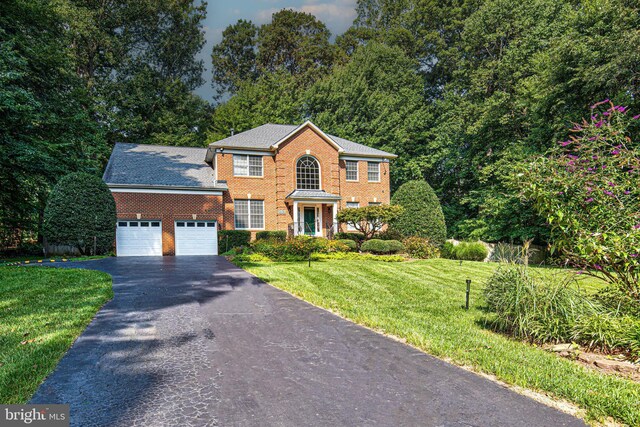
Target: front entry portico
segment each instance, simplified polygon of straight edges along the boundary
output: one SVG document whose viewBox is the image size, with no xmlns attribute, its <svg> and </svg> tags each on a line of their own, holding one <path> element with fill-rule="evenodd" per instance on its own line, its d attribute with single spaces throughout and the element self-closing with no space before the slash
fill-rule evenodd
<svg viewBox="0 0 640 427">
<path fill-rule="evenodd" d="M 291 204 L 292 208 L 293 223 L 289 227 L 289 231 L 290 235 L 306 235 L 318 237 L 331 237 L 337 230 L 337 214 L 339 197 L 320 190 L 296 190 L 287 197 L 287 202 Z"/>
</svg>

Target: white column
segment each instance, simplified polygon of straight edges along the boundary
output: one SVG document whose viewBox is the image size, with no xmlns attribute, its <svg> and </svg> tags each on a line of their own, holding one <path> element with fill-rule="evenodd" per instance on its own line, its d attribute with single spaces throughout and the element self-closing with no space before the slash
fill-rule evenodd
<svg viewBox="0 0 640 427">
<path fill-rule="evenodd" d="M 299 220 L 298 203 L 297 201 L 294 201 L 293 206 L 293 212 L 294 230 L 293 232 L 294 236 L 298 234 Z"/>
<path fill-rule="evenodd" d="M 334 202 L 333 205 L 333 221 L 332 228 L 333 226 L 333 231 L 335 234 L 338 230 L 337 223 L 337 214 L 338 206 L 337 202 Z"/>
</svg>

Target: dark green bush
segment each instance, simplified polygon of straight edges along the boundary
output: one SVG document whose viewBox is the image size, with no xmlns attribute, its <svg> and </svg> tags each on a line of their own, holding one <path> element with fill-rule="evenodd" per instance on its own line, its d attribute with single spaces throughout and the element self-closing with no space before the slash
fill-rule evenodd
<svg viewBox="0 0 640 427">
<path fill-rule="evenodd" d="M 219 251 L 224 252 L 232 248 L 240 247 L 244 247 L 248 246 L 251 238 L 251 234 L 250 231 L 242 230 L 220 230 L 218 233 L 219 247 Z"/>
<path fill-rule="evenodd" d="M 372 239 L 367 241 L 363 242 L 360 248 L 363 252 L 367 252 L 377 254 L 385 254 L 387 250 L 387 242 L 379 239 Z"/>
<path fill-rule="evenodd" d="M 348 250 L 352 252 L 357 250 L 357 245 L 355 241 L 350 239 L 340 239 L 336 241 L 338 241 L 345 245 L 348 249 Z"/>
<path fill-rule="evenodd" d="M 355 241 L 358 246 L 364 241 L 364 236 L 362 233 L 352 232 L 337 232 L 334 237 L 336 240 L 340 240 L 347 239 Z"/>
<path fill-rule="evenodd" d="M 375 238 L 383 240 L 396 240 L 400 241 L 403 240 L 403 235 L 396 230 L 388 229 L 386 230 L 381 232 L 376 235 Z"/>
<path fill-rule="evenodd" d="M 475 261 L 483 261 L 488 255 L 488 250 L 485 245 L 480 242 L 461 242 L 455 247 L 456 259 L 460 260 Z"/>
<path fill-rule="evenodd" d="M 450 242 L 445 242 L 442 246 L 440 250 L 440 255 L 442 258 L 455 260 L 456 258 L 456 253 L 455 246 Z"/>
<path fill-rule="evenodd" d="M 431 244 L 428 239 L 415 236 L 406 238 L 403 242 L 406 251 L 409 256 L 413 258 L 424 259 L 436 258 L 440 255 L 440 251 L 436 246 Z"/>
<path fill-rule="evenodd" d="M 49 244 L 60 245 L 67 245 L 77 248 L 81 254 L 88 254 L 93 253 L 100 254 L 108 253 L 112 248 L 115 240 L 116 214 L 115 202 L 109 189 L 102 179 L 96 176 L 84 173 L 72 173 L 61 178 L 55 186 L 49 196 L 44 213 L 44 234 Z"/>
<path fill-rule="evenodd" d="M 274 240 L 285 241 L 287 237 L 287 232 L 285 231 L 260 231 L 256 233 L 256 239 L 259 240 Z"/>
<path fill-rule="evenodd" d="M 402 242 L 401 242 L 397 240 L 386 240 L 387 248 L 386 254 L 394 254 L 401 253 L 405 251 L 405 247 Z"/>
<path fill-rule="evenodd" d="M 391 199 L 391 203 L 402 206 L 404 210 L 400 217 L 390 224 L 390 229 L 406 237 L 413 236 L 417 236 L 427 238 L 435 245 L 439 247 L 446 241 L 446 226 L 440 202 L 435 193 L 428 183 L 424 181 L 409 181 L 398 188 Z"/>
<path fill-rule="evenodd" d="M 372 239 L 362 243 L 361 248 L 362 251 L 377 254 L 389 254 L 403 252 L 405 248 L 401 242 L 394 240 L 390 240 Z"/>
</svg>

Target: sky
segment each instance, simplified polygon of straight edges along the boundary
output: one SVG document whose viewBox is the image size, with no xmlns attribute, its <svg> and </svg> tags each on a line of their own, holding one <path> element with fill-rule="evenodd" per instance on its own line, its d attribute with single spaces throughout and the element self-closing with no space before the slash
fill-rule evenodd
<svg viewBox="0 0 640 427">
<path fill-rule="evenodd" d="M 212 47 L 222 39 L 222 31 L 228 26 L 235 23 L 240 19 L 251 20 L 254 24 L 259 25 L 269 22 L 273 13 L 286 8 L 311 13 L 327 25 L 333 37 L 342 33 L 351 25 L 355 17 L 356 0 L 230 0 L 208 0 L 207 15 L 204 24 L 206 39 L 206 45 L 200 53 L 198 58 L 204 60 L 205 70 L 204 76 L 205 84 L 196 90 L 197 94 L 209 101 L 213 100 L 213 89 L 211 85 L 211 62 L 210 55 Z"/>
</svg>

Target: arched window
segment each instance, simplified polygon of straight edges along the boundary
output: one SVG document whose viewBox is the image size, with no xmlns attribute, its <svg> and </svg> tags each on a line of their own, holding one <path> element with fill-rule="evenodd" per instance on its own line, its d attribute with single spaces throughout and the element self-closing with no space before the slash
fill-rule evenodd
<svg viewBox="0 0 640 427">
<path fill-rule="evenodd" d="M 298 161 L 296 166 L 297 184 L 297 189 L 313 189 L 320 190 L 320 168 L 318 162 L 314 157 L 308 156 L 303 156 Z"/>
</svg>

